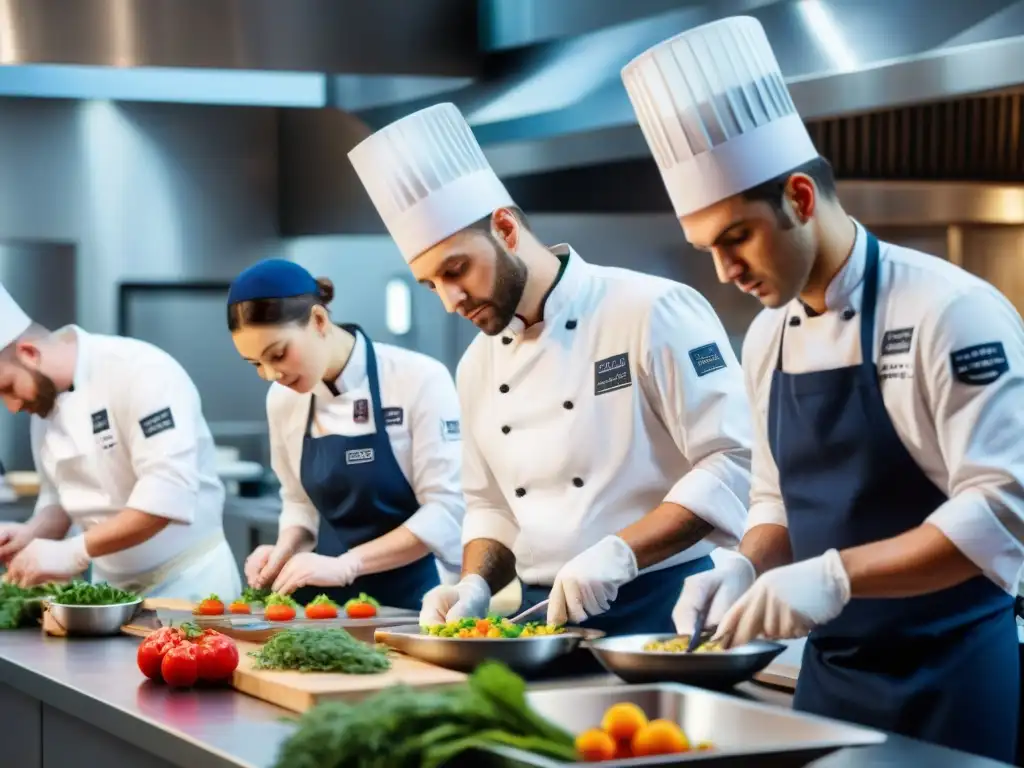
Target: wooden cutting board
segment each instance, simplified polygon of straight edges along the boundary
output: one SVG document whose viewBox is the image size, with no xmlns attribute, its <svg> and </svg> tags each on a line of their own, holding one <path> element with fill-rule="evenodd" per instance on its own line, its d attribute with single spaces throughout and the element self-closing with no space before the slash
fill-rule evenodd
<svg viewBox="0 0 1024 768">
<path fill-rule="evenodd" d="M 463 683 L 467 678 L 465 674 L 445 669 L 396 653 L 392 655 L 392 668 L 385 673 L 368 675 L 348 675 L 337 673 L 306 673 L 291 671 L 269 671 L 253 669 L 253 660 L 247 653 L 258 648 L 256 644 L 237 642 L 241 661 L 233 676 L 233 685 L 237 690 L 281 707 L 301 713 L 324 701 L 357 701 L 372 695 L 382 689 L 398 684 L 403 684 L 420 688 L 439 688 Z"/>
</svg>

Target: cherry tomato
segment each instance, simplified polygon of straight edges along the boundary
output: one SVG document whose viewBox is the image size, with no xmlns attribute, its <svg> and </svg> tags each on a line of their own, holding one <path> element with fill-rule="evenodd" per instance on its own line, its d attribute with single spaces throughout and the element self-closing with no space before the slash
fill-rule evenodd
<svg viewBox="0 0 1024 768">
<path fill-rule="evenodd" d="M 169 686 L 179 688 L 187 688 L 193 686 L 198 678 L 198 671 L 197 648 L 195 644 L 186 641 L 169 649 L 162 660 L 161 667 L 161 674 L 164 680 Z"/>
<path fill-rule="evenodd" d="M 236 645 L 231 639 L 219 633 L 209 630 L 195 641 L 198 670 L 198 679 L 208 682 L 222 682 L 230 679 L 239 662 L 239 653 Z"/>
<path fill-rule="evenodd" d="M 229 612 L 233 614 L 251 614 L 251 609 L 249 604 L 241 601 L 234 601 L 229 606 Z"/>
<path fill-rule="evenodd" d="M 377 613 L 377 608 L 371 604 L 360 602 L 351 602 L 346 605 L 345 609 L 347 614 L 350 618 L 358 619 L 373 618 Z"/>
<path fill-rule="evenodd" d="M 224 614 L 225 610 L 224 604 L 217 595 L 212 594 L 201 601 L 192 613 L 199 615 L 220 615 Z"/>
<path fill-rule="evenodd" d="M 331 619 L 338 617 L 338 605 L 325 594 L 321 594 L 305 606 L 305 616 L 309 619 Z"/>
<path fill-rule="evenodd" d="M 294 607 L 286 604 L 269 604 L 265 607 L 264 618 L 268 621 L 289 621 L 295 618 L 296 614 Z"/>
</svg>

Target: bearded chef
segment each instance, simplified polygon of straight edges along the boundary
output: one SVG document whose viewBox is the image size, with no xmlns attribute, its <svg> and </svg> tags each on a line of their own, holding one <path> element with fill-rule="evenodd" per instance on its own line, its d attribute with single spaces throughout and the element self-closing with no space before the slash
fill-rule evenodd
<svg viewBox="0 0 1024 768">
<path fill-rule="evenodd" d="M 469 318 L 481 331 L 458 364 L 457 385 L 463 417 L 463 488 L 466 499 L 462 580 L 435 588 L 425 596 L 420 620 L 427 624 L 487 613 L 491 595 L 518 576 L 523 585 L 524 608 L 550 598 L 546 620 L 557 625 L 569 621 L 615 633 L 670 631 L 672 606 L 685 578 L 713 567 L 709 554 L 717 544 L 735 544 L 745 520 L 749 478 L 749 419 L 738 365 L 721 322 L 703 296 L 685 285 L 636 272 L 592 266 L 567 245 L 545 248 L 488 164 L 467 123 L 453 104 L 441 104 L 419 111 L 375 133 L 350 152 L 351 161 L 417 280 L 437 293 L 447 310 Z"/>
<path fill-rule="evenodd" d="M 41 485 L 34 513 L 25 524 L 5 524 L 0 531 L 0 558 L 8 564 L 7 579 L 22 586 L 76 578 L 92 565 L 92 577 L 141 594 L 196 600 L 211 592 L 235 596 L 241 587 L 238 569 L 223 533 L 222 516 L 225 492 L 216 472 L 212 437 L 202 414 L 198 392 L 184 369 L 165 352 L 138 340 L 89 334 L 73 325 L 51 333 L 33 323 L 0 285 L 0 395 L 11 412 L 30 412 L 33 456 Z M 65 538 L 73 522 L 84 532 Z"/>
<path fill-rule="evenodd" d="M 623 79 L 688 241 L 713 257 L 720 279 L 756 296 L 765 307 L 748 332 L 743 349 L 744 372 L 756 424 L 751 509 L 740 551 L 714 571 L 687 581 L 675 614 L 678 632 L 691 632 L 697 610 L 710 603 L 709 624 L 719 624 L 718 638 L 735 646 L 756 637 L 792 638 L 809 634 L 794 702 L 799 709 L 908 735 L 1006 761 L 1013 761 L 1018 709 L 1018 656 L 1013 604 L 1024 561 L 1024 442 L 1024 325 L 1011 303 L 990 285 L 940 258 L 880 241 L 842 210 L 829 164 L 818 155 L 794 106 L 765 33 L 757 19 L 728 18 L 686 32 L 647 51 L 623 69 Z"/>
</svg>

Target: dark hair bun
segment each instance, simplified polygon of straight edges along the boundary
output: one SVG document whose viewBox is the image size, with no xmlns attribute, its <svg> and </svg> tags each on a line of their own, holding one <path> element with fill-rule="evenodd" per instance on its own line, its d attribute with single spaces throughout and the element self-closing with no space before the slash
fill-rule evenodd
<svg viewBox="0 0 1024 768">
<path fill-rule="evenodd" d="M 329 305 L 333 299 L 335 294 L 334 286 L 332 281 L 325 277 L 318 277 L 316 281 L 318 288 L 318 299 L 325 305 Z"/>
</svg>

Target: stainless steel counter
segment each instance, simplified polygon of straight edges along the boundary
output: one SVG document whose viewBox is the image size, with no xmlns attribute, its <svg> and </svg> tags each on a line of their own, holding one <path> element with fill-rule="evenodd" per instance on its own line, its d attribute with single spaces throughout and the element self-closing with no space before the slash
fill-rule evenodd
<svg viewBox="0 0 1024 768">
<path fill-rule="evenodd" d="M 43 637 L 35 630 L 0 633 L 0 719 L 7 733 L 19 735 L 5 740 L 4 763 L 25 768 L 62 768 L 73 763 L 82 766 L 130 765 L 134 768 L 270 768 L 282 741 L 293 727 L 281 720 L 292 714 L 229 689 L 177 693 L 143 679 L 134 662 L 138 640 L 126 637 L 102 639 L 60 639 Z M 859 768 L 863 766 L 927 766 L 937 768 L 986 768 L 996 763 L 894 737 L 886 745 L 860 750 L 843 750 L 813 764 L 821 768 Z M 737 688 L 738 695 L 788 707 L 790 700 L 788 693 L 751 684 Z M 588 684 L 617 684 L 612 678 L 602 676 L 546 683 L 542 687 Z"/>
</svg>

